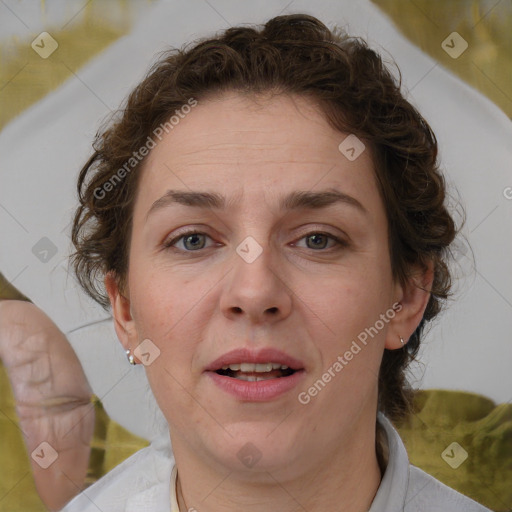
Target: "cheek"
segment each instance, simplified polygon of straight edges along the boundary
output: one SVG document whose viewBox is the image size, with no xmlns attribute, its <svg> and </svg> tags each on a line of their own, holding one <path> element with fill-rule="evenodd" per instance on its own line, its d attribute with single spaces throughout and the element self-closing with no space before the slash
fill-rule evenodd
<svg viewBox="0 0 512 512">
<path fill-rule="evenodd" d="M 325 323 L 329 325 L 328 336 L 316 336 L 316 348 L 320 356 L 321 363 L 313 380 L 331 378 L 326 372 L 336 375 L 323 399 L 328 402 L 337 404 L 343 409 L 356 408 L 375 392 L 388 324 L 391 316 L 384 317 L 388 322 L 381 320 L 391 306 L 388 299 L 389 295 L 388 279 L 380 277 L 374 268 L 373 272 L 352 272 L 336 286 L 332 285 L 321 298 L 324 311 Z"/>
<path fill-rule="evenodd" d="M 187 297 L 190 293 L 191 288 L 183 287 L 183 282 L 179 282 L 179 278 L 175 273 L 163 271 L 153 267 L 150 260 L 140 264 L 135 261 L 130 270 L 130 297 L 133 315 L 139 335 L 161 337 L 166 330 L 168 331 L 186 315 L 188 303 Z"/>
<path fill-rule="evenodd" d="M 372 325 L 391 304 L 388 304 L 391 290 L 390 281 L 387 276 L 389 270 L 375 266 L 361 266 L 361 268 L 354 267 L 342 269 L 338 275 L 325 281 L 322 287 L 317 287 L 303 283 L 308 290 L 309 299 L 305 301 L 315 305 L 315 310 L 321 318 L 325 316 L 335 326 L 343 331 L 366 327 L 370 321 Z"/>
<path fill-rule="evenodd" d="M 386 314 L 391 306 L 391 283 L 389 268 L 374 261 L 368 265 L 355 266 L 340 272 L 337 278 L 326 281 L 321 290 L 308 287 L 310 298 L 304 301 L 315 314 L 308 313 L 312 320 L 315 315 L 321 321 L 313 320 L 320 330 L 311 333 L 320 357 L 322 372 L 333 365 L 339 356 L 343 357 L 344 377 L 337 382 L 345 382 L 346 377 L 351 383 L 364 381 L 373 382 L 373 376 L 377 374 L 383 349 L 388 323 L 381 320 L 381 315 Z M 385 319 L 390 320 L 389 314 Z"/>
<path fill-rule="evenodd" d="M 195 282 L 183 279 L 180 273 L 163 270 L 148 264 L 137 267 L 133 265 L 130 286 L 130 296 L 132 303 L 133 317 L 139 340 L 149 339 L 160 349 L 159 364 L 154 367 L 145 367 L 149 375 L 155 373 L 155 383 L 168 380 L 169 375 L 160 367 L 164 367 L 181 381 L 187 379 L 195 349 L 194 340 L 201 339 L 201 325 L 197 320 L 201 299 L 211 285 L 199 279 Z M 158 370 L 161 374 L 157 380 L 156 375 Z M 207 314 L 201 316 L 207 319 Z M 171 380 L 168 385 L 173 385 Z"/>
<path fill-rule="evenodd" d="M 178 426 L 181 431 L 186 431 L 190 426 L 190 422 L 197 421 L 197 416 L 202 416 L 197 414 L 197 404 L 191 391 L 192 387 L 183 370 L 190 368 L 184 364 L 172 365 L 167 356 L 163 355 L 151 365 L 146 367 L 145 369 L 149 384 L 160 409 L 168 421 L 169 425 Z M 187 411 L 187 414 L 177 414 L 176 411 Z"/>
</svg>

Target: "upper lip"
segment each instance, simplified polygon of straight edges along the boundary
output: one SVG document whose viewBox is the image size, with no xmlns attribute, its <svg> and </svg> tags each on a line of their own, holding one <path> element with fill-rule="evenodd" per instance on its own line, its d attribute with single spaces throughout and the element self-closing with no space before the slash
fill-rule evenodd
<svg viewBox="0 0 512 512">
<path fill-rule="evenodd" d="M 248 348 L 241 348 L 230 351 L 224 354 L 213 361 L 205 368 L 205 371 L 215 371 L 220 370 L 223 366 L 227 366 L 232 364 L 249 363 L 260 364 L 269 362 L 276 363 L 287 366 L 294 370 L 298 370 L 303 369 L 304 365 L 301 361 L 277 349 L 271 348 L 264 348 L 257 350 L 252 350 Z"/>
</svg>

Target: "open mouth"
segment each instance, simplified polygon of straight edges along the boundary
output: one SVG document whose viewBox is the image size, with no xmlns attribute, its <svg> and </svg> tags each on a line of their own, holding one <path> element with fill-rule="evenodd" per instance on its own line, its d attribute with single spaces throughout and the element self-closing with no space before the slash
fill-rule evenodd
<svg viewBox="0 0 512 512">
<path fill-rule="evenodd" d="M 272 348 L 263 348 L 258 351 L 242 348 L 226 353 L 211 363 L 205 368 L 205 372 L 216 386 L 226 393 L 234 397 L 239 402 L 268 402 L 279 399 L 296 388 L 305 376 L 304 364 L 299 360 L 279 350 Z"/>
<path fill-rule="evenodd" d="M 240 363 L 223 366 L 215 372 L 220 375 L 243 381 L 255 382 L 280 378 L 292 375 L 297 371 L 285 365 L 278 363 L 268 362 L 270 363 Z"/>
</svg>

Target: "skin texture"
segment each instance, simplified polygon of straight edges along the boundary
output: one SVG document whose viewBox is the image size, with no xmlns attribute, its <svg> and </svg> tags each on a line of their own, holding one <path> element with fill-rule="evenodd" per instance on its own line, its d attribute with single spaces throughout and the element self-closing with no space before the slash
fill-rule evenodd
<svg viewBox="0 0 512 512">
<path fill-rule="evenodd" d="M 28 452 L 34 479 L 39 496 L 49 510 L 60 510 L 66 503 L 83 489 L 88 465 L 95 418 L 94 409 L 90 401 L 92 393 L 78 358 L 64 335 L 45 313 L 32 303 L 16 300 L 1 300 L 0 305 L 0 358 L 7 371 L 14 395 L 19 423 Z M 54 453 L 52 448 L 58 455 L 54 462 L 45 467 Z M 53 448 L 41 447 L 42 441 L 47 443 Z M 30 456 L 35 450 L 36 458 Z"/>
<path fill-rule="evenodd" d="M 178 469 L 180 505 L 183 511 L 193 507 L 202 512 L 217 510 L 278 510 L 327 510 L 341 507 L 346 511 L 367 511 L 381 482 L 375 447 L 378 371 L 384 348 L 399 349 L 420 322 L 430 294 L 411 283 L 404 287 L 392 281 L 385 210 L 376 183 L 369 149 L 351 162 L 337 148 L 347 135 L 332 129 L 310 101 L 298 96 L 251 97 L 231 92 L 203 101 L 151 151 L 142 174 L 134 210 L 127 288 L 121 291 L 110 273 L 105 281 L 113 308 L 117 333 L 125 348 L 133 350 L 145 339 L 150 339 L 161 353 L 146 369 L 153 392 L 168 422 Z M 241 401 L 216 387 L 203 369 L 224 353 L 242 347 L 275 347 L 302 361 L 305 372 L 298 387 L 268 402 Z M 403 309 L 305 406 L 297 400 L 298 393 L 308 389 L 345 352 L 364 329 L 371 326 L 398 301 Z M 360 201 L 367 213 L 342 202 L 323 209 L 279 210 L 279 198 L 295 190 L 316 192 L 334 188 Z M 216 192 L 228 198 L 226 211 L 171 205 L 147 214 L 153 203 L 170 189 Z M 250 235 L 263 249 L 259 257 L 249 264 L 236 253 L 237 246 Z M 253 467 L 245 467 L 236 455 L 250 441 L 262 457 Z M 173 250 L 163 244 L 182 233 L 184 227 L 208 235 L 175 241 Z M 415 282 L 428 287 L 432 280 L 432 271 L 416 274 Z M 332 238 L 314 239 L 320 231 L 347 243 L 339 246 Z"/>
</svg>

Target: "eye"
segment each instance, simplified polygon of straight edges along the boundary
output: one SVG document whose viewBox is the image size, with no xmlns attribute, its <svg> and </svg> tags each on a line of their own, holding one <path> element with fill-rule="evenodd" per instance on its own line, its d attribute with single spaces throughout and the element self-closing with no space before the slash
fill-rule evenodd
<svg viewBox="0 0 512 512">
<path fill-rule="evenodd" d="M 165 248 L 174 248 L 175 244 L 183 239 L 183 247 L 178 247 L 177 249 L 182 251 L 191 252 L 206 248 L 205 247 L 205 238 L 211 238 L 204 233 L 196 231 L 188 231 L 177 236 L 172 239 L 167 241 L 163 244 Z"/>
<path fill-rule="evenodd" d="M 306 240 L 306 248 L 315 250 L 324 249 L 330 249 L 337 246 L 342 247 L 347 247 L 348 243 L 331 234 L 322 232 L 311 232 L 301 238 L 300 240 Z M 334 242 L 329 248 L 326 247 L 326 243 L 327 243 L 329 239 Z"/>
</svg>

